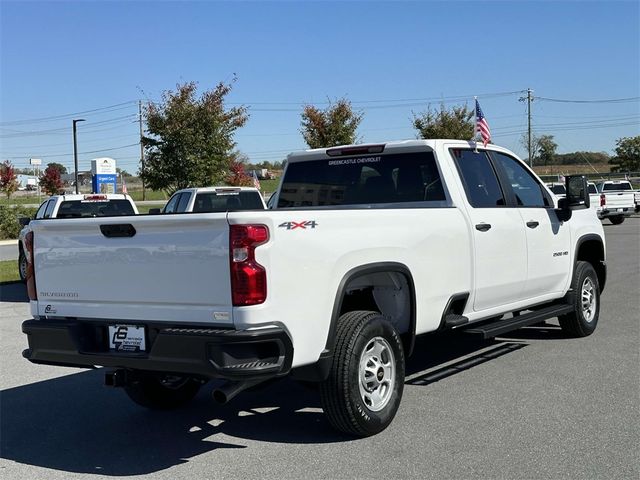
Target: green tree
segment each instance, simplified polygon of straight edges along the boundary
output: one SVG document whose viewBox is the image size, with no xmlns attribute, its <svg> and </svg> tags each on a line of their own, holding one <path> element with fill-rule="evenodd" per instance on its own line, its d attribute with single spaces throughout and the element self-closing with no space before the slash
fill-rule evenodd
<svg viewBox="0 0 640 480">
<path fill-rule="evenodd" d="M 153 189 L 166 191 L 170 194 L 180 189 L 188 187 L 201 187 L 223 182 L 228 173 L 235 144 L 233 138 L 236 130 L 244 125 L 248 118 L 246 107 L 225 108 L 225 97 L 232 91 L 232 84 L 219 83 L 216 87 L 197 96 L 197 84 L 193 82 L 177 85 L 176 91 L 164 91 L 160 104 L 149 102 L 145 107 L 145 116 L 147 123 L 147 135 L 142 138 L 146 154 L 145 168 L 140 173 L 147 186 Z"/>
<path fill-rule="evenodd" d="M 537 143 L 537 154 L 538 154 L 536 159 L 538 164 L 542 164 L 546 166 L 554 163 L 556 153 L 555 153 L 558 146 L 554 141 L 554 135 L 542 135 L 536 139 Z"/>
<path fill-rule="evenodd" d="M 67 168 L 63 165 L 59 163 L 53 162 L 49 163 L 47 165 L 48 169 L 49 167 L 57 169 L 61 175 L 67 174 Z"/>
<path fill-rule="evenodd" d="M 17 176 L 15 172 L 15 169 L 10 161 L 8 159 L 0 165 L 0 191 L 6 194 L 8 200 L 14 192 L 18 189 L 18 185 Z"/>
<path fill-rule="evenodd" d="M 44 171 L 41 177 L 39 182 L 40 186 L 45 193 L 49 195 L 54 195 L 59 193 L 63 188 L 63 183 L 61 179 L 59 170 L 55 167 L 49 165 Z"/>
<path fill-rule="evenodd" d="M 323 148 L 358 143 L 357 130 L 363 118 L 363 112 L 355 112 L 347 99 L 343 98 L 331 103 L 324 111 L 312 105 L 304 105 L 301 117 L 301 133 L 305 141 L 310 148 Z"/>
<path fill-rule="evenodd" d="M 466 105 L 460 106 L 454 106 L 448 111 L 443 104 L 441 104 L 440 109 L 433 109 L 430 107 L 425 111 L 417 114 L 413 113 L 413 119 L 412 123 L 418 134 L 418 138 L 427 139 L 448 139 L 471 140 L 474 135 L 474 109 L 469 109 Z"/>
<path fill-rule="evenodd" d="M 617 155 L 608 162 L 612 165 L 611 171 L 616 172 L 635 172 L 640 171 L 640 135 L 633 137 L 624 137 L 620 138 L 616 141 L 616 145 L 615 153 Z"/>
</svg>

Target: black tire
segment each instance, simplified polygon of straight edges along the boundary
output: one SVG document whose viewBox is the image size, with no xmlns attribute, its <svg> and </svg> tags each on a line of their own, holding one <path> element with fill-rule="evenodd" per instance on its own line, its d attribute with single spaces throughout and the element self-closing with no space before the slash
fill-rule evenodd
<svg viewBox="0 0 640 480">
<path fill-rule="evenodd" d="M 23 282 L 26 282 L 27 269 L 28 265 L 26 257 L 23 252 L 24 251 L 20 250 L 18 260 L 18 267 L 20 278 Z"/>
<path fill-rule="evenodd" d="M 381 432 L 391 423 L 399 407 L 404 387 L 405 365 L 404 351 L 400 337 L 392 325 L 377 312 L 367 311 L 353 311 L 342 315 L 338 320 L 333 360 L 329 376 L 320 386 L 321 403 L 330 423 L 335 429 L 354 436 L 365 437 Z M 377 405 L 371 402 L 376 391 L 382 397 Z M 363 363 L 364 368 L 361 376 L 361 361 L 368 356 L 369 361 Z M 371 371 L 376 371 L 375 375 L 368 375 Z M 370 380 L 361 383 L 361 378 Z"/>
<path fill-rule="evenodd" d="M 139 405 L 151 409 L 165 410 L 178 408 L 186 404 L 194 398 L 198 392 L 202 384 L 200 381 L 189 377 L 183 377 L 159 373 L 157 374 L 140 372 L 135 374 L 134 380 L 127 386 L 124 389 L 129 398 Z"/>
<path fill-rule="evenodd" d="M 624 216 L 616 216 L 612 217 L 609 217 L 609 221 L 610 220 L 612 224 L 617 225 L 621 224 L 624 222 L 625 218 Z"/>
<path fill-rule="evenodd" d="M 571 286 L 572 292 L 569 297 L 573 303 L 574 311 L 568 314 L 559 317 L 559 323 L 564 333 L 572 337 L 585 337 L 592 334 L 595 330 L 598 322 L 600 303 L 600 289 L 597 275 L 593 267 L 590 263 L 583 261 L 578 261 L 575 268 Z"/>
</svg>

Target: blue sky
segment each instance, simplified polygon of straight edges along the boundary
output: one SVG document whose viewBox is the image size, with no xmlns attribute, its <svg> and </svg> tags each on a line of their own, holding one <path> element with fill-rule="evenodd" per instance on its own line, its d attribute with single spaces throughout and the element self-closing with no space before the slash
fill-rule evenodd
<svg viewBox="0 0 640 480">
<path fill-rule="evenodd" d="M 608 1 L 392 2 L 11 2 L 0 0 L 0 159 L 9 158 L 18 168 L 27 166 L 29 156 L 72 166 L 71 118 L 86 118 L 78 127 L 79 169 L 88 169 L 91 157 L 112 156 L 125 170 L 136 172 L 139 153 L 136 117 L 138 99 L 159 99 L 163 90 L 174 88 L 177 82 L 196 80 L 203 89 L 238 76 L 229 102 L 249 106 L 250 120 L 236 135 L 238 148 L 254 161 L 283 159 L 287 152 L 305 147 L 299 131 L 301 105 L 347 96 L 365 116 L 359 131 L 363 142 L 415 138 L 411 123 L 412 114 L 445 101 L 447 106 L 469 102 L 477 95 L 494 134 L 494 141 L 523 155 L 520 136 L 526 129 L 526 106 L 517 100 L 529 86 L 534 90 L 533 121 L 534 133 L 555 135 L 559 153 L 581 150 L 613 152 L 616 138 L 640 134 L 640 100 L 611 103 L 570 103 L 547 100 L 596 100 L 640 97 L 640 3 Z M 117 106 L 89 113 L 71 114 L 113 105 Z"/>
</svg>

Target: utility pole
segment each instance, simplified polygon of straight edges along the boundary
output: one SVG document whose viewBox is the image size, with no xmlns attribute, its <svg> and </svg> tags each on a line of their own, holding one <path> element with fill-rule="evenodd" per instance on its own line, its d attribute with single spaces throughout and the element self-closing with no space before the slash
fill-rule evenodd
<svg viewBox="0 0 640 480">
<path fill-rule="evenodd" d="M 144 151 L 142 139 L 143 138 L 142 115 L 142 103 L 139 99 L 139 124 L 140 146 L 140 154 L 141 168 L 143 172 L 145 168 Z M 142 200 L 144 201 L 146 196 L 145 189 L 145 184 L 142 176 Z"/>
<path fill-rule="evenodd" d="M 534 98 L 532 94 L 533 92 L 530 87 L 527 90 L 527 97 L 520 97 L 518 101 L 527 101 L 528 123 L 528 140 L 527 144 L 528 148 L 528 163 L 531 168 L 532 165 L 532 154 L 533 156 L 532 147 L 532 140 L 531 117 L 531 103 Z"/>
<path fill-rule="evenodd" d="M 75 193 L 77 194 L 79 193 L 78 174 L 78 169 L 77 146 L 77 137 L 76 124 L 79 122 L 86 121 L 83 119 L 73 119 L 72 122 L 73 135 L 74 157 L 74 165 L 75 173 L 74 171 L 75 179 Z"/>
</svg>

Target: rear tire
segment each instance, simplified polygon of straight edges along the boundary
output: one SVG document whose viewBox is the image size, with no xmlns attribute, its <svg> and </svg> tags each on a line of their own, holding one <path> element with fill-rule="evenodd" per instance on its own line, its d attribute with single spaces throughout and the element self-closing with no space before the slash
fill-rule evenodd
<svg viewBox="0 0 640 480">
<path fill-rule="evenodd" d="M 609 219 L 613 225 L 618 225 L 624 222 L 625 218 L 624 216 L 617 216 L 613 217 L 609 217 Z"/>
<path fill-rule="evenodd" d="M 404 353 L 401 339 L 394 327 L 377 312 L 367 311 L 353 311 L 342 315 L 338 320 L 333 360 L 329 376 L 320 386 L 321 403 L 331 425 L 338 430 L 351 435 L 362 437 L 373 435 L 382 431 L 391 423 L 399 407 L 404 387 L 405 365 Z"/>
<path fill-rule="evenodd" d="M 568 314 L 559 317 L 559 323 L 564 333 L 572 337 L 586 337 L 594 332 L 598 323 L 600 303 L 600 289 L 596 272 L 590 263 L 583 261 L 577 261 L 571 286 L 572 292 L 571 296 L 573 304 L 574 311 Z"/>
<path fill-rule="evenodd" d="M 21 249 L 19 254 L 18 261 L 18 267 L 20 279 L 24 282 L 26 282 L 27 273 L 28 265 L 26 257 L 23 251 Z"/>
<path fill-rule="evenodd" d="M 186 404 L 194 398 L 198 392 L 201 386 L 201 382 L 193 378 L 159 373 L 157 374 L 140 372 L 136 374 L 136 378 L 128 385 L 124 389 L 129 398 L 137 404 L 146 408 L 153 409 L 165 410 L 178 408 Z"/>
</svg>

